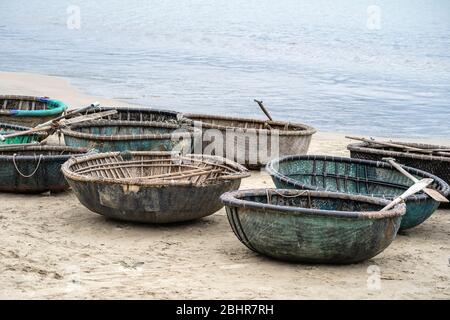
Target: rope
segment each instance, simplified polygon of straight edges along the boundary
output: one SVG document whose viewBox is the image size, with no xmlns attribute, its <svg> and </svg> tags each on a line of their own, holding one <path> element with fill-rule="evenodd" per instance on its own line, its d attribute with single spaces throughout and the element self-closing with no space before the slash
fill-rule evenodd
<svg viewBox="0 0 450 320">
<path fill-rule="evenodd" d="M 17 154 L 14 154 L 13 157 L 13 163 L 17 172 L 23 177 L 25 178 L 29 178 L 31 177 L 36 173 L 40 166 L 41 161 L 43 157 L 42 153 L 39 157 L 38 163 L 36 167 L 32 173 L 28 175 L 23 174 L 18 168 L 18 167 L 16 163 L 15 156 L 16 158 Z"/>
<path fill-rule="evenodd" d="M 271 190 L 270 189 L 266 189 L 266 194 L 268 202 L 268 204 L 271 204 L 272 202 L 271 200 L 271 196 L 270 192 L 272 192 L 284 198 L 294 198 L 302 196 L 306 194 L 308 197 L 308 205 L 311 209 L 311 199 L 309 190 L 298 190 L 298 194 L 294 195 L 285 195 L 281 193 L 274 189 Z"/>
<path fill-rule="evenodd" d="M 310 190 L 298 190 L 299 193 L 295 195 L 284 195 L 278 192 L 277 190 L 273 189 L 270 191 L 284 198 L 293 198 L 305 195 L 305 194 L 309 196 L 310 196 L 309 191 Z M 269 191 L 268 189 L 267 192 Z"/>
</svg>

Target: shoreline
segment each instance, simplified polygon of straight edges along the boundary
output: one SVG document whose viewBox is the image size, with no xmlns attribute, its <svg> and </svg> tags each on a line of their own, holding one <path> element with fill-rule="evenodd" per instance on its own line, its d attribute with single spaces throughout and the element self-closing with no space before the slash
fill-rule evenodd
<svg viewBox="0 0 450 320">
<path fill-rule="evenodd" d="M 58 76 L 52 76 L 39 74 L 18 72 L 6 72 L 0 71 L 0 94 L 31 95 L 39 96 L 46 95 L 64 102 L 72 108 L 80 107 L 91 103 L 97 101 L 104 105 L 138 106 L 138 104 L 131 104 L 126 101 L 92 96 L 85 93 L 80 89 L 71 84 L 70 80 L 66 78 Z M 387 137 L 375 136 L 373 138 L 390 139 L 404 141 L 443 145 L 450 145 L 450 138 L 443 137 L 421 138 Z M 321 141 L 332 140 L 337 137 L 339 140 L 343 139 L 350 143 L 350 140 L 345 140 L 345 135 L 350 135 L 365 136 L 361 134 L 353 134 L 350 132 L 323 131 L 316 127 L 317 132 L 313 137 L 313 142 L 315 138 Z M 158 109 L 158 106 L 153 106 Z"/>
<path fill-rule="evenodd" d="M 91 212 L 80 204 L 71 190 L 56 194 L 26 195 L 0 193 L 0 284 L 0 299 L 70 299 L 83 298 L 106 299 L 362 299 L 450 299 L 449 253 L 450 249 L 450 210 L 438 210 L 422 225 L 401 233 L 387 249 L 377 256 L 363 263 L 348 265 L 317 265 L 295 264 L 277 261 L 259 255 L 245 248 L 233 234 L 223 208 L 213 215 L 196 221 L 171 225 L 146 225 L 113 221 Z M 5 94 L 48 95 L 75 107 L 98 101 L 103 104 L 130 105 L 116 100 L 92 97 L 73 87 L 67 79 L 50 76 L 20 73 L 0 72 L 0 93 Z M 343 133 L 323 132 L 319 130 L 313 137 L 308 154 L 325 154 L 348 157 L 346 146 L 349 142 Z M 265 171 L 253 171 L 251 177 L 242 180 L 241 189 L 273 186 L 271 179 Z M 374 290 L 367 285 L 374 265 L 378 268 L 381 288 Z M 442 144 L 441 139 L 411 139 L 415 141 Z"/>
</svg>

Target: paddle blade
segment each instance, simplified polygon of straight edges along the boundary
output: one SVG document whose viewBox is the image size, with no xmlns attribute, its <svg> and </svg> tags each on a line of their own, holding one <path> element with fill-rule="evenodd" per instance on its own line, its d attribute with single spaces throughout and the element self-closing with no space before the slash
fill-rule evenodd
<svg viewBox="0 0 450 320">
<path fill-rule="evenodd" d="M 445 197 L 438 191 L 434 189 L 429 188 L 425 188 L 424 191 L 426 193 L 432 198 L 437 201 L 442 202 L 449 202 L 449 200 Z"/>
<path fill-rule="evenodd" d="M 413 185 L 409 188 L 402 194 L 398 197 L 394 199 L 394 200 L 380 211 L 384 211 L 390 209 L 410 196 L 421 191 L 431 184 L 434 180 L 430 178 L 424 178 Z"/>
</svg>

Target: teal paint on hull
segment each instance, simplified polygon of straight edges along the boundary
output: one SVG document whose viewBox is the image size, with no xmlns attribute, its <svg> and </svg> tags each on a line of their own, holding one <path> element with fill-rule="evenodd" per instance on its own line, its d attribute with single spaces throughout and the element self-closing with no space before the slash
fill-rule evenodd
<svg viewBox="0 0 450 320">
<path fill-rule="evenodd" d="M 359 194 L 392 199 L 402 193 L 413 184 L 409 179 L 386 163 L 334 157 L 311 156 L 295 157 L 283 159 L 278 162 L 277 173 L 272 172 L 275 166 L 268 165 L 268 170 L 276 187 L 286 189 L 324 190 L 342 192 L 350 194 Z M 439 206 L 440 203 L 422 193 L 419 197 L 409 197 L 406 202 L 407 208 L 406 214 L 403 218 L 400 230 L 409 229 L 419 225 L 431 216 Z M 425 172 L 414 174 L 417 178 L 430 177 L 435 179 L 434 186 L 443 189 L 448 189 L 448 185 L 440 179 Z"/>
<path fill-rule="evenodd" d="M 108 141 L 82 139 L 75 137 L 69 136 L 65 136 L 64 139 L 66 145 L 73 147 L 82 147 L 90 149 L 95 149 L 101 152 L 126 151 L 172 151 L 179 142 L 168 139 L 163 139 L 159 140 L 155 139 L 149 140 L 128 140 L 118 141 L 114 140 Z"/>
</svg>

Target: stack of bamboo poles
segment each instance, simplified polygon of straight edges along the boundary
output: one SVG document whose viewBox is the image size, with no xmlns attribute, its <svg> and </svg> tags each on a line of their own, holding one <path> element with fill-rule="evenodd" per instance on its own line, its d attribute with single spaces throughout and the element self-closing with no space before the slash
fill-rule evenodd
<svg viewBox="0 0 450 320">
<path fill-rule="evenodd" d="M 375 145 L 394 148 L 396 148 L 408 153 L 415 153 L 431 155 L 442 156 L 450 156 L 450 148 L 440 148 L 436 149 L 428 148 L 422 148 L 410 146 L 403 144 L 390 141 L 381 141 L 371 138 L 364 138 L 360 137 L 346 136 L 347 139 L 355 140 L 365 142 L 370 144 L 373 146 L 377 146 Z"/>
</svg>

